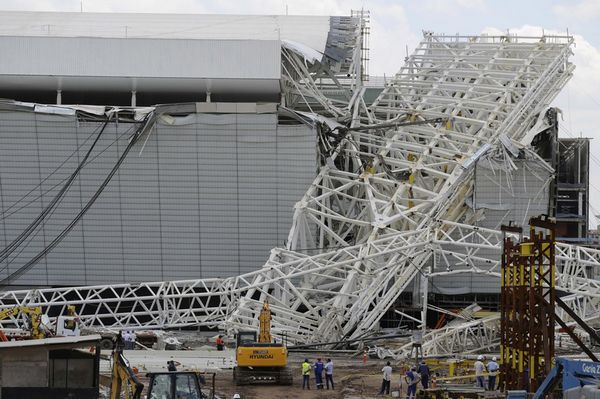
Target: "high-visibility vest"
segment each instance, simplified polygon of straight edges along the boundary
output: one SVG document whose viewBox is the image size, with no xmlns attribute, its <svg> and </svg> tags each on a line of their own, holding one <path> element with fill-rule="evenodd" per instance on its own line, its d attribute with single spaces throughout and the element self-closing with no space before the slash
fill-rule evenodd
<svg viewBox="0 0 600 399">
<path fill-rule="evenodd" d="M 305 362 L 302 365 L 302 374 L 305 375 L 310 375 L 311 367 L 311 365 L 309 363 Z"/>
</svg>

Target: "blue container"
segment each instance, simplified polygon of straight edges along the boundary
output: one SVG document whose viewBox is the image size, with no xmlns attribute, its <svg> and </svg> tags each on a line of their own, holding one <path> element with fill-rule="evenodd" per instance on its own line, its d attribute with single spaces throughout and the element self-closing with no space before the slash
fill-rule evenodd
<svg viewBox="0 0 600 399">
<path fill-rule="evenodd" d="M 512 390 L 507 391 L 507 399 L 526 399 L 528 398 L 528 394 L 527 391 L 521 390 Z"/>
</svg>

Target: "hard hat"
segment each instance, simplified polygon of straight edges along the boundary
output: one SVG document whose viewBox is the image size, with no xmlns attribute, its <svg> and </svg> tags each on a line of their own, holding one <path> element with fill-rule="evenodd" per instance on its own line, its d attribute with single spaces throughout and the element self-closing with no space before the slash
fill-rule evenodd
<svg viewBox="0 0 600 399">
<path fill-rule="evenodd" d="M 477 358 L 477 360 L 483 360 L 483 356 L 482 355 L 478 355 Z"/>
<path fill-rule="evenodd" d="M 241 399 L 241 396 L 240 395 L 236 393 L 236 394 L 233 395 L 233 399 Z"/>
<path fill-rule="evenodd" d="M 495 355 L 492 359 L 492 361 L 497 361 L 497 359 Z"/>
</svg>

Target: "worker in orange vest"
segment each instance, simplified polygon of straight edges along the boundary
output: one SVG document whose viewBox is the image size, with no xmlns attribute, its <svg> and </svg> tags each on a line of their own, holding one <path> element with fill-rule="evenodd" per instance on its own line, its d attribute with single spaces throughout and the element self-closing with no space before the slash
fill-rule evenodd
<svg viewBox="0 0 600 399">
<path fill-rule="evenodd" d="M 216 344 L 218 352 L 219 351 L 223 351 L 224 349 L 224 343 L 225 345 L 222 335 L 219 335 L 216 340 Z"/>
</svg>

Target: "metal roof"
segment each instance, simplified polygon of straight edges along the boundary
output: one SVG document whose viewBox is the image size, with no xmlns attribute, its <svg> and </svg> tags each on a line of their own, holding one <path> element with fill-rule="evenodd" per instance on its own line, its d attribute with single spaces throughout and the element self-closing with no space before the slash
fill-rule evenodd
<svg viewBox="0 0 600 399">
<path fill-rule="evenodd" d="M 0 342 L 0 350 L 5 349 L 39 346 L 53 346 L 57 345 L 66 346 L 77 346 L 85 344 L 91 344 L 100 341 L 102 337 L 99 335 L 85 335 L 87 336 L 67 337 L 55 337 L 40 339 L 24 340 L 16 341 Z"/>
<path fill-rule="evenodd" d="M 97 37 L 112 38 L 143 38 L 180 39 L 214 39 L 289 40 L 304 44 L 324 54 L 330 27 L 330 16 L 250 15 L 221 15 L 175 14 L 123 13 L 92 13 L 4 11 L 0 15 L 0 35 L 17 36 Z"/>
<path fill-rule="evenodd" d="M 282 43 L 305 55 L 310 53 L 310 60 L 325 60 L 337 71 L 343 73 L 352 64 L 360 33 L 360 20 L 353 17 L 259 15 L 144 14 L 138 13 L 84 13 L 7 11 L 0 13 L 0 51 L 5 57 L 0 66 L 0 97 L 39 102 L 50 101 L 32 93 L 51 93 L 60 89 L 64 102 L 83 103 L 113 102 L 116 96 L 132 92 L 145 97 L 146 103 L 158 94 L 158 102 L 173 102 L 167 96 L 188 96 L 175 101 L 197 101 L 200 94 L 211 93 L 216 101 L 274 101 L 280 92 Z M 89 93 L 82 97 L 78 93 Z M 100 96 L 90 100 L 93 95 Z"/>
</svg>

